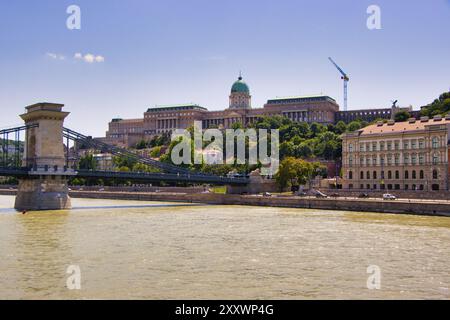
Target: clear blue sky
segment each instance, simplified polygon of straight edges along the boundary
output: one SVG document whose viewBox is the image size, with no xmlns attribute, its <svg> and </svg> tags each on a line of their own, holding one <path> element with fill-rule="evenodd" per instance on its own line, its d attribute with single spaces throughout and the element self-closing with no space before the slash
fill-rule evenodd
<svg viewBox="0 0 450 320">
<path fill-rule="evenodd" d="M 141 117 L 148 106 L 194 102 L 213 110 L 226 109 L 231 85 L 241 71 L 251 90 L 253 107 L 261 107 L 267 99 L 275 97 L 324 93 L 342 103 L 342 83 L 337 72 L 326 58 L 331 55 L 350 76 L 349 93 L 349 109 L 387 107 L 394 98 L 403 106 L 411 104 L 416 108 L 428 103 L 450 87 L 450 0 L 409 1 L 405 0 L 318 0 L 314 1 L 286 0 L 151 0 L 69 0 L 14 0 L 0 0 L 0 128 L 18 124 L 24 106 L 42 101 L 64 103 L 71 113 L 66 125 L 87 134 L 99 136 L 104 134 L 109 120 L 114 117 L 133 118 Z M 80 5 L 82 14 L 81 30 L 66 29 L 67 7 L 72 4 Z M 368 30 L 366 8 L 372 4 L 380 5 L 382 30 Z M 74 57 L 75 52 L 105 57 L 103 62 L 88 63 Z"/>
</svg>

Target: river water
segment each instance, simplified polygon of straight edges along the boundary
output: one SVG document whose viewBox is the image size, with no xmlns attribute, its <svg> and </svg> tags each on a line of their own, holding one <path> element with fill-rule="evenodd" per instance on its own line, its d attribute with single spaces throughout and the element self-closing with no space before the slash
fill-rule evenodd
<svg viewBox="0 0 450 320">
<path fill-rule="evenodd" d="M 245 299 L 387 299 L 408 298 L 449 299 L 450 273 L 450 218 L 281 208 L 199 205 L 172 203 L 73 199 L 74 210 L 58 212 L 34 212 L 23 215 L 12 210 L 14 197 L 0 196 L 0 299 Z M 68 290 L 66 280 L 72 275 L 66 273 L 69 266 L 79 266 L 81 290 Z M 366 271 L 371 265 L 378 266 L 380 273 L 380 289 L 368 289 L 367 280 L 372 274 Z"/>
</svg>

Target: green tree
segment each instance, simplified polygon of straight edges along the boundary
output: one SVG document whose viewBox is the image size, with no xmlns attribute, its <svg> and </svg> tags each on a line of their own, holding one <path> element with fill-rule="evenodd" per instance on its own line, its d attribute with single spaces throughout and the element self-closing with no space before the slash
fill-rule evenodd
<svg viewBox="0 0 450 320">
<path fill-rule="evenodd" d="M 144 140 L 140 140 L 136 145 L 136 149 L 140 150 L 143 149 L 147 148 L 147 142 Z"/>
<path fill-rule="evenodd" d="M 280 190 L 283 190 L 290 185 L 294 185 L 297 177 L 297 163 L 298 159 L 291 157 L 287 157 L 283 160 L 282 160 L 279 166 L 278 172 L 275 174 L 275 178 L 277 183 L 280 188 Z"/>
<path fill-rule="evenodd" d="M 317 162 L 310 162 L 292 157 L 286 157 L 280 164 L 279 169 L 275 176 L 276 181 L 281 190 L 284 190 L 286 187 L 296 185 L 296 184 L 303 185 L 310 184 L 311 179 L 317 174 L 322 173 L 324 168 Z"/>
<path fill-rule="evenodd" d="M 315 122 L 311 124 L 310 128 L 312 133 L 314 137 L 320 134 L 321 133 L 326 131 L 326 127 L 323 125 Z"/>
<path fill-rule="evenodd" d="M 137 159 L 133 157 L 125 156 L 114 156 L 113 159 L 113 163 L 115 167 L 120 169 L 126 167 L 131 171 L 132 167 L 137 163 Z"/>
<path fill-rule="evenodd" d="M 440 95 L 438 99 L 436 99 L 431 103 L 421 108 L 421 115 L 423 116 L 427 116 L 432 117 L 436 115 L 440 115 L 445 116 L 450 112 L 450 90 L 449 92 L 445 92 Z"/>
<path fill-rule="evenodd" d="M 244 127 L 241 122 L 236 122 L 232 124 L 231 129 L 236 130 L 240 129 L 244 129 Z"/>
<path fill-rule="evenodd" d="M 343 122 L 342 120 L 338 122 L 334 128 L 335 130 L 334 132 L 337 134 L 342 134 L 346 132 L 347 128 L 347 126 L 344 121 Z"/>
<path fill-rule="evenodd" d="M 89 170 L 96 170 L 97 166 L 97 161 L 92 154 L 86 154 L 85 156 L 81 157 L 79 163 L 79 167 L 80 169 Z"/>
<path fill-rule="evenodd" d="M 160 157 L 161 153 L 162 146 L 161 148 L 161 146 L 157 146 L 153 148 L 152 148 L 150 152 L 150 156 L 153 158 L 157 158 Z"/>
<path fill-rule="evenodd" d="M 405 110 L 401 110 L 395 114 L 394 119 L 397 122 L 401 122 L 406 121 L 411 117 L 410 113 Z"/>
<path fill-rule="evenodd" d="M 361 129 L 361 123 L 358 121 L 353 121 L 348 124 L 347 129 L 350 133 L 351 132 Z"/>
<path fill-rule="evenodd" d="M 313 156 L 313 150 L 310 145 L 306 142 L 302 142 L 301 144 L 295 147 L 295 156 L 299 158 L 309 158 Z"/>
</svg>

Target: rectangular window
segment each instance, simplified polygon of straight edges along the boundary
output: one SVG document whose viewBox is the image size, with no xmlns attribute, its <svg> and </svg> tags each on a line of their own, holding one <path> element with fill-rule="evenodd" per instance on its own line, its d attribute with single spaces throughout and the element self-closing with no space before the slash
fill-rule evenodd
<svg viewBox="0 0 450 320">
<path fill-rule="evenodd" d="M 405 142 L 404 140 L 403 149 L 407 150 L 409 145 L 409 144 L 407 140 Z"/>
</svg>

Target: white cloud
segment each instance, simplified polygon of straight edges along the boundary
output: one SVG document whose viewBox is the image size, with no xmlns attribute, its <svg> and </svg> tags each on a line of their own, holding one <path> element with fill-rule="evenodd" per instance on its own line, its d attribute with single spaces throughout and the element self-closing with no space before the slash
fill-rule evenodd
<svg viewBox="0 0 450 320">
<path fill-rule="evenodd" d="M 94 55 L 89 53 L 84 55 L 81 53 L 75 53 L 74 55 L 74 59 L 78 60 L 82 60 L 87 63 L 101 63 L 105 61 L 105 59 L 103 56 L 99 55 Z"/>
<path fill-rule="evenodd" d="M 52 59 L 57 60 L 65 60 L 65 56 L 60 54 L 49 52 L 47 54 L 46 52 L 46 56 Z"/>
<path fill-rule="evenodd" d="M 95 60 L 95 56 L 91 54 L 86 54 L 84 57 L 84 61 L 88 63 L 93 63 Z"/>
</svg>

